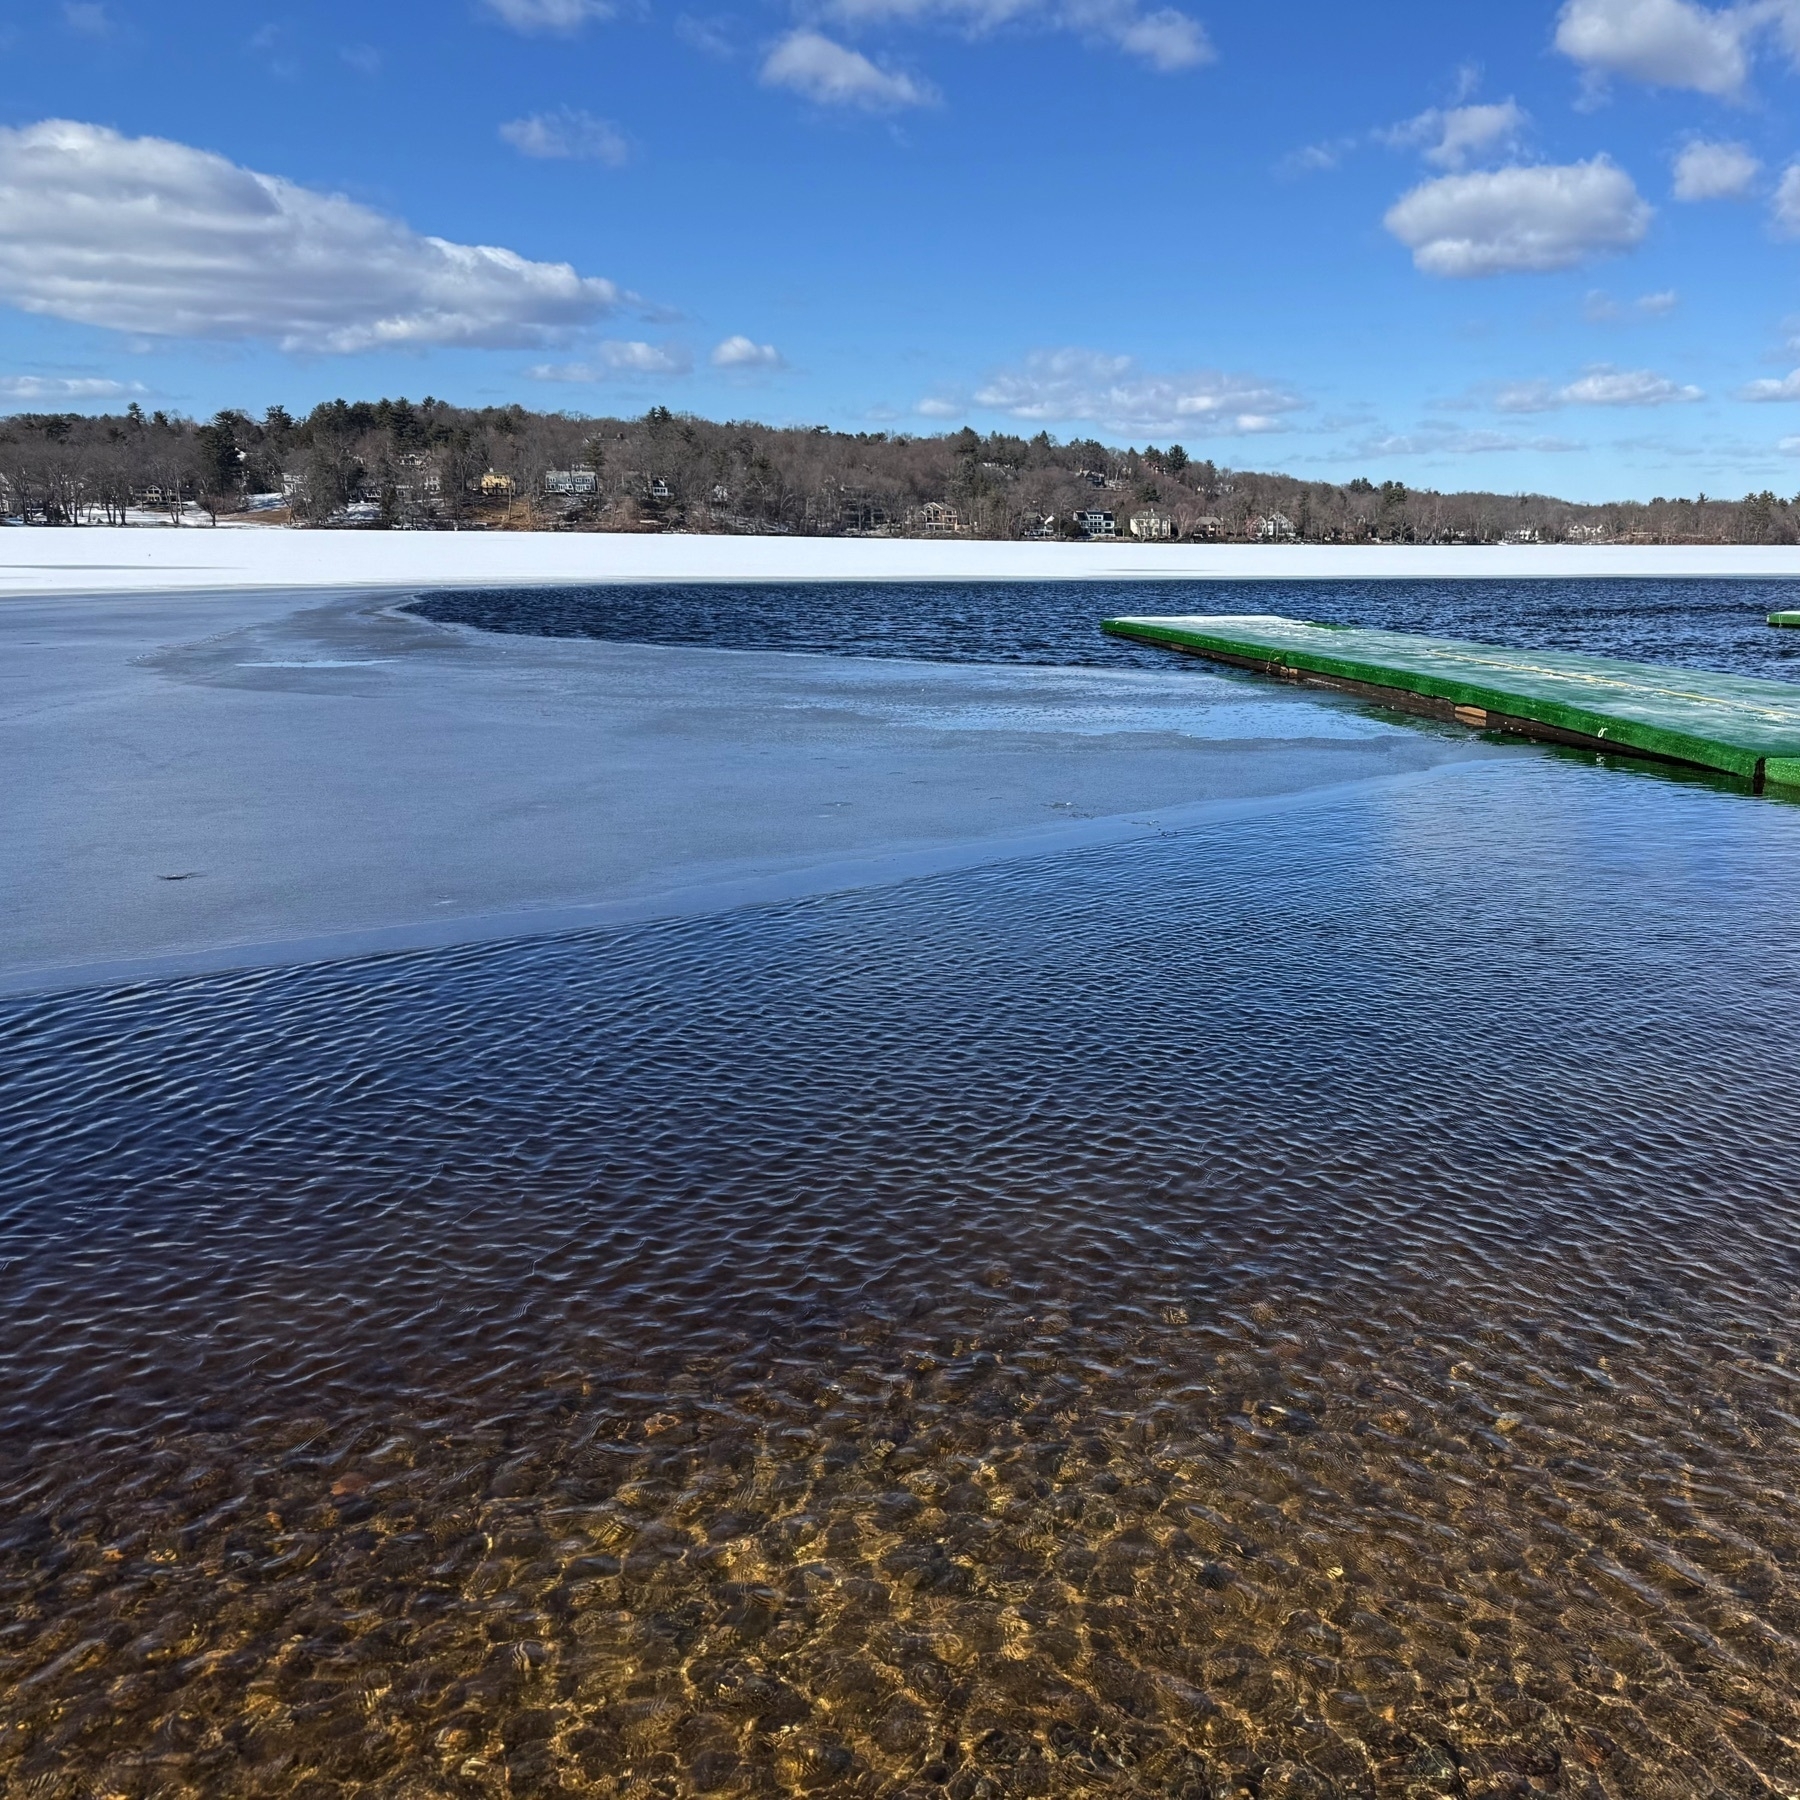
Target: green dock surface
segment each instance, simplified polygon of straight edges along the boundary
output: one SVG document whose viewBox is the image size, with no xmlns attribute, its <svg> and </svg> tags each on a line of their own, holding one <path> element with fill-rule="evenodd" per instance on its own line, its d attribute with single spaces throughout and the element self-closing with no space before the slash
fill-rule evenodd
<svg viewBox="0 0 1800 1800">
<path fill-rule="evenodd" d="M 1728 773 L 1754 783 L 1800 784 L 1800 685 L 1552 650 L 1529 651 L 1370 629 L 1311 624 L 1275 616 L 1118 617 L 1104 622 L 1107 632 L 1292 680 L 1338 688 L 1384 704 L 1480 729 L 1497 730 L 1599 750 L 1643 755 Z"/>
<path fill-rule="evenodd" d="M 1778 627 L 1800 627 L 1800 610 L 1785 610 L 1770 613 L 1767 617 L 1767 624 Z"/>
</svg>

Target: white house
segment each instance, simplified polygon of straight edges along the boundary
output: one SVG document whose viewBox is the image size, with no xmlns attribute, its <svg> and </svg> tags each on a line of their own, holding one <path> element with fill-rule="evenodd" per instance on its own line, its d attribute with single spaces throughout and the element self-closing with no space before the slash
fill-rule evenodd
<svg viewBox="0 0 1800 1800">
<path fill-rule="evenodd" d="M 543 487 L 546 494 L 564 496 L 591 496 L 598 492 L 598 474 L 592 467 L 577 466 L 566 469 L 544 471 Z"/>
</svg>

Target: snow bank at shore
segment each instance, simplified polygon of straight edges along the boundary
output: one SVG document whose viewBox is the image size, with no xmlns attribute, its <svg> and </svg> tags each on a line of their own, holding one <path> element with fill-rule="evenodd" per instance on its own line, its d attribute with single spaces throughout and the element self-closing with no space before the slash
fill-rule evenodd
<svg viewBox="0 0 1800 1800">
<path fill-rule="evenodd" d="M 296 530 L 248 525 L 236 528 L 19 528 L 0 530 L 0 594 L 93 593 L 227 589 L 467 586 L 625 582 L 1056 580 L 1195 580 L 1514 579 L 1590 577 L 1681 577 L 1800 578 L 1800 547 L 1612 546 L 1411 547 L 1085 544 L 566 533 L 406 533 Z"/>
</svg>

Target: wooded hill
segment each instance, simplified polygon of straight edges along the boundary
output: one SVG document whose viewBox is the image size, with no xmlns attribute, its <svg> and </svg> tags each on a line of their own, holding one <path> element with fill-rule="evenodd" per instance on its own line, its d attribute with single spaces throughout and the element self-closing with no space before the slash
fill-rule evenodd
<svg viewBox="0 0 1800 1800">
<path fill-rule="evenodd" d="M 228 410 L 203 423 L 131 406 L 124 415 L 20 414 L 0 421 L 0 506 L 12 524 L 99 524 L 238 515 L 316 527 L 537 529 L 1025 538 L 1093 536 L 1319 542 L 1465 542 L 1792 543 L 1800 540 L 1800 496 L 1690 497 L 1584 506 L 1546 496 L 1412 490 L 1395 481 L 1314 482 L 1224 467 L 1174 445 L 1119 449 L 1090 440 L 959 432 L 929 436 L 712 422 L 655 408 L 635 420 L 532 413 L 519 406 L 470 410 L 430 399 L 323 404 L 301 419 L 273 406 L 259 418 Z"/>
</svg>

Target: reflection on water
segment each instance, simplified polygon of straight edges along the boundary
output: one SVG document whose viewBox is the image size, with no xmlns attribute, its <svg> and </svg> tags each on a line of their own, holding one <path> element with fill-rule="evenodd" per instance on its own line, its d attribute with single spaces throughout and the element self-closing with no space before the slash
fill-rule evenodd
<svg viewBox="0 0 1800 1800">
<path fill-rule="evenodd" d="M 427 617 L 507 633 L 963 662 L 1141 667 L 1184 666 L 1167 652 L 1101 634 L 1097 622 L 1113 614 L 1260 613 L 1484 641 L 1526 649 L 1550 647 L 1800 682 L 1800 633 L 1768 628 L 1767 612 L 1800 605 L 1800 583 L 1712 580 L 1532 580 L 1524 581 L 1390 581 L 725 585 L 478 590 L 425 595 L 413 608 Z"/>
<path fill-rule="evenodd" d="M 692 923 L 20 1002 L 1 1010 L 0 1788 L 27 1795 L 410 1795 L 1765 1795 L 1800 1791 L 1800 1126 L 1785 1098 L 1800 971 L 1790 932 L 1800 845 L 1791 811 L 1541 758 L 1176 838 Z"/>
</svg>

